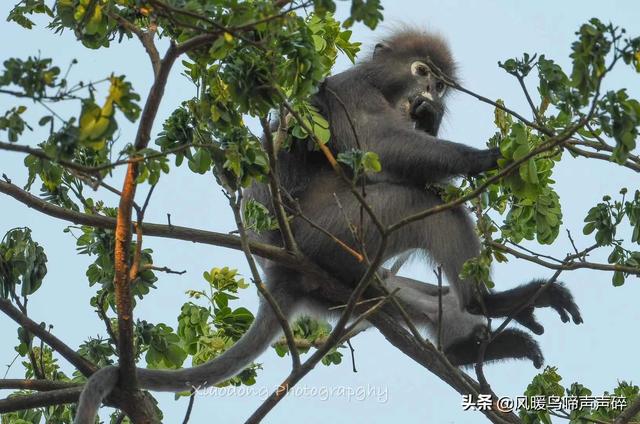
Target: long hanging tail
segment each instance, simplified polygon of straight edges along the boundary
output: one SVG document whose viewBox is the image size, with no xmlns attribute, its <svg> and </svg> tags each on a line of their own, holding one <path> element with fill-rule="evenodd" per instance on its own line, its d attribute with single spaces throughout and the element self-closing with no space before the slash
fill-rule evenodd
<svg viewBox="0 0 640 424">
<path fill-rule="evenodd" d="M 272 308 L 266 301 L 262 300 L 254 321 L 242 338 L 220 356 L 204 364 L 195 367 L 178 370 L 154 370 L 137 368 L 138 388 L 158 391 L 170 391 L 174 392 L 202 388 L 214 385 L 237 374 L 260 355 L 282 331 L 280 324 Z M 118 367 L 110 366 L 102 369 L 93 374 L 87 382 L 81 394 L 75 419 L 73 424 L 93 424 L 99 407 L 117 383 L 118 377 Z M 293 302 L 292 298 L 284 291 L 272 290 L 271 293 L 286 317 L 291 313 Z"/>
<path fill-rule="evenodd" d="M 255 320 L 246 333 L 231 348 L 215 359 L 199 366 L 178 370 L 167 370 L 137 369 L 138 382 L 141 388 L 157 391 L 178 391 L 211 386 L 235 375 L 241 371 L 267 349 L 273 340 L 282 333 L 282 329 L 272 308 L 266 301 L 262 301 Z M 290 309 L 281 295 L 277 302 L 283 311 Z"/>
<path fill-rule="evenodd" d="M 108 366 L 97 371 L 91 376 L 85 385 L 78 401 L 78 407 L 74 421 L 74 424 L 90 424 L 95 423 L 95 419 L 98 410 L 104 398 L 110 393 L 117 383 L 118 379 L 118 368 L 115 366 Z"/>
</svg>

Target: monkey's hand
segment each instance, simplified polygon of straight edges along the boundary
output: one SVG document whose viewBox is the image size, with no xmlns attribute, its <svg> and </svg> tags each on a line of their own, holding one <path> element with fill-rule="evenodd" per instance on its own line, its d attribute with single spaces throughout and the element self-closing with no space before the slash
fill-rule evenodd
<svg viewBox="0 0 640 424">
<path fill-rule="evenodd" d="M 552 307 L 560 316 L 561 320 L 565 323 L 572 319 L 575 324 L 581 324 L 583 319 L 570 291 L 560 283 L 547 283 L 542 280 L 536 280 L 529 283 L 504 292 L 488 293 L 484 299 L 485 306 L 489 315 L 493 317 L 500 317 L 509 316 L 522 305 L 529 303 L 529 305 L 513 317 L 515 321 L 526 327 L 536 334 L 544 333 L 544 328 L 536 319 L 534 314 L 535 308 Z M 534 297 L 541 288 L 543 289 L 533 301 Z"/>
<path fill-rule="evenodd" d="M 490 148 L 492 149 L 480 150 L 476 150 L 469 154 L 469 169 L 468 176 L 474 176 L 487 171 L 495 169 L 498 167 L 497 160 L 502 157 L 499 148 Z"/>
<path fill-rule="evenodd" d="M 444 114 L 444 106 L 439 102 L 435 102 L 422 96 L 417 96 L 412 101 L 409 107 L 409 113 L 410 117 L 415 123 L 416 130 L 423 131 L 431 135 L 435 136 L 437 135 L 440 123 Z"/>
</svg>

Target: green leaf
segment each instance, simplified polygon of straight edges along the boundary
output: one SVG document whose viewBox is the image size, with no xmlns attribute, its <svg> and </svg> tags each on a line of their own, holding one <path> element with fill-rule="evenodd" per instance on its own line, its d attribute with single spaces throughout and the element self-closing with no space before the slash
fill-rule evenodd
<svg viewBox="0 0 640 424">
<path fill-rule="evenodd" d="M 625 281 L 625 278 L 623 272 L 619 271 L 615 271 L 613 275 L 612 280 L 613 285 L 617 287 L 623 285 Z"/>
</svg>

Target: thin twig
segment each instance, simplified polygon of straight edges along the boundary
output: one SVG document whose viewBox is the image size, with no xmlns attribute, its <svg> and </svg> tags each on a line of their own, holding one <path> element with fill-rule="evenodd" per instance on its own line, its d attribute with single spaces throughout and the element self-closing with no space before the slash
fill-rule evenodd
<svg viewBox="0 0 640 424">
<path fill-rule="evenodd" d="M 352 339 L 347 339 L 346 342 L 350 350 L 351 361 L 352 365 L 352 371 L 353 373 L 357 373 L 358 372 L 356 367 L 355 354 L 355 350 L 352 345 L 351 340 Z"/>
<path fill-rule="evenodd" d="M 438 351 L 443 352 L 443 347 L 442 343 L 443 339 L 443 315 L 442 292 L 442 266 L 438 264 L 437 270 L 434 272 L 436 276 L 438 284 L 438 316 L 437 339 L 437 347 Z"/>
<path fill-rule="evenodd" d="M 267 118 L 261 117 L 260 121 L 263 129 L 265 145 L 269 160 L 269 167 L 270 169 L 268 177 L 273 209 L 277 220 L 285 249 L 294 253 L 298 251 L 296 243 L 284 209 L 279 180 L 278 163 L 275 151 L 273 136 Z"/>
<path fill-rule="evenodd" d="M 195 393 L 196 393 L 195 389 L 191 389 L 189 399 L 188 406 L 183 420 L 183 424 L 187 424 L 189 421 L 193 407 L 195 399 Z"/>
<path fill-rule="evenodd" d="M 262 280 L 251 251 L 245 227 L 242 219 L 240 210 L 242 198 L 242 193 L 228 192 L 229 203 L 233 211 L 236 224 L 240 237 L 241 245 L 251 272 L 253 282 L 260 293 L 270 306 L 284 332 L 292 359 L 292 368 L 294 371 L 300 368 L 300 357 L 299 352 L 295 344 L 293 332 L 290 326 L 287 318 L 284 314 L 279 305 Z"/>
<path fill-rule="evenodd" d="M 166 267 L 160 267 L 149 264 L 146 265 L 141 268 L 144 270 L 150 270 L 167 273 L 168 274 L 174 274 L 181 275 L 185 274 L 188 270 L 176 271 L 171 269 L 165 266 Z"/>
<path fill-rule="evenodd" d="M 309 224 L 313 228 L 319 231 L 324 235 L 331 239 L 339 246 L 348 253 L 356 258 L 360 262 L 362 262 L 364 258 L 363 255 L 352 248 L 332 233 L 312 220 L 304 214 L 297 200 L 294 200 L 289 196 L 290 201 L 296 205 L 295 210 L 285 204 L 284 206 L 297 216 Z"/>
<path fill-rule="evenodd" d="M 534 120 L 536 123 L 540 123 L 540 117 L 538 113 L 538 109 L 535 106 L 524 81 L 524 77 L 518 73 L 511 74 L 515 76 L 519 83 L 527 100 L 528 103 L 533 114 Z"/>
<path fill-rule="evenodd" d="M 607 264 L 587 262 L 585 261 L 575 262 L 571 261 L 558 264 L 545 261 L 536 256 L 528 255 L 492 240 L 487 240 L 486 243 L 492 247 L 521 259 L 529 261 L 553 270 L 565 270 L 590 269 L 614 272 L 618 271 L 629 274 L 640 275 L 640 268 L 630 266 L 615 264 Z M 579 256 L 584 255 L 582 251 Z M 571 256 L 571 259 L 578 256 Z"/>
<path fill-rule="evenodd" d="M 0 310 L 22 327 L 42 340 L 78 369 L 83 375 L 88 376 L 95 372 L 97 368 L 94 364 L 78 354 L 78 353 L 37 323 L 21 312 L 6 299 L 0 299 Z"/>
<path fill-rule="evenodd" d="M 129 21 L 120 14 L 108 11 L 107 14 L 110 18 L 116 20 L 122 27 L 136 35 L 145 49 L 149 57 L 154 74 L 157 75 L 160 69 L 161 58 L 153 40 L 155 32 L 155 29 L 151 28 L 147 31 L 145 31 L 133 23 Z"/>
<path fill-rule="evenodd" d="M 104 308 L 104 300 L 108 293 L 106 290 L 98 295 L 96 304 L 97 302 L 96 312 L 103 322 L 106 330 L 112 342 L 117 348 L 118 344 L 118 339 L 116 334 L 113 329 L 110 319 L 108 317 Z"/>
</svg>

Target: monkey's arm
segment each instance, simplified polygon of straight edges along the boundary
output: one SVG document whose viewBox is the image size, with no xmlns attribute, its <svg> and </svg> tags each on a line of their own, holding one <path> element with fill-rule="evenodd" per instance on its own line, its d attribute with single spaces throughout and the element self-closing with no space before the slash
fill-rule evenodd
<svg viewBox="0 0 640 424">
<path fill-rule="evenodd" d="M 367 121 L 373 123 L 367 130 L 367 149 L 373 151 L 379 155 L 383 168 L 387 171 L 397 175 L 404 179 L 420 183 L 435 182 L 452 176 L 463 175 L 475 175 L 495 168 L 500 154 L 499 149 L 487 149 L 481 150 L 462 144 L 444 140 L 434 137 L 422 131 L 408 128 L 404 122 L 385 122 L 372 116 Z"/>
</svg>

